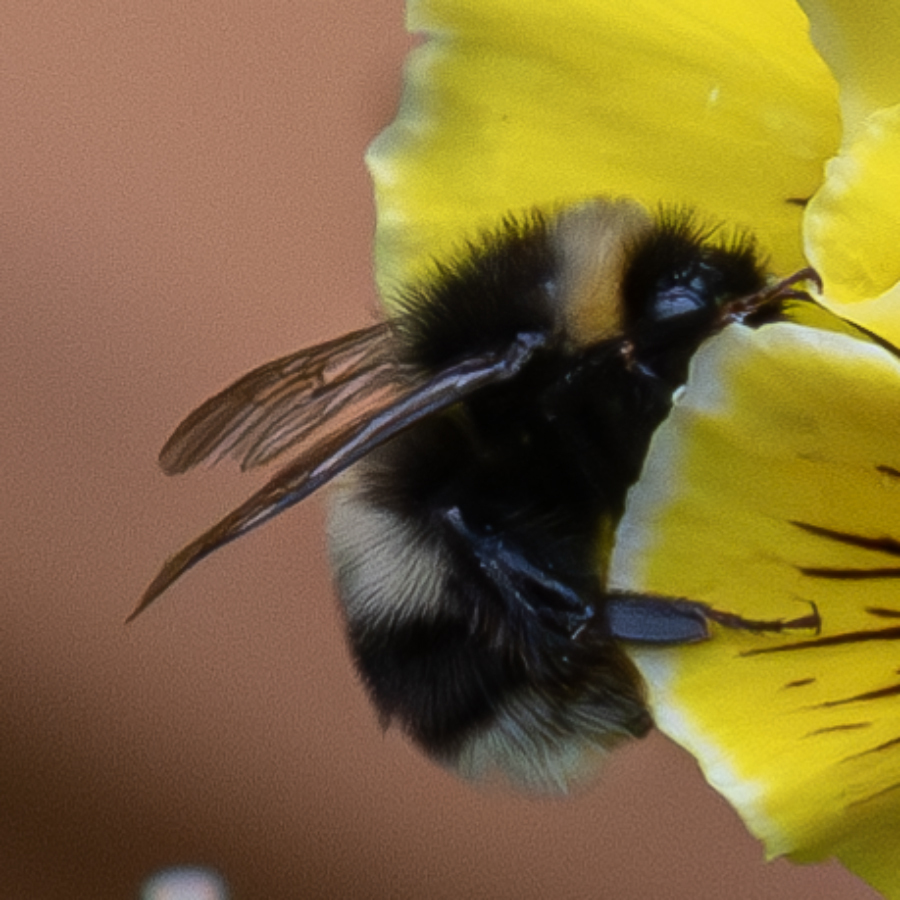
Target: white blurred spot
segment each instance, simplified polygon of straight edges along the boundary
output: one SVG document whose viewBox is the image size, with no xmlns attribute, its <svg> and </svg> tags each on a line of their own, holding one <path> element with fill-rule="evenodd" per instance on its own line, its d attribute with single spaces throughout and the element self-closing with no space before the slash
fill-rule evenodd
<svg viewBox="0 0 900 900">
<path fill-rule="evenodd" d="M 143 885 L 140 896 L 141 900 L 229 900 L 225 882 L 214 870 L 197 867 L 180 867 L 164 870 L 150 877 Z"/>
</svg>

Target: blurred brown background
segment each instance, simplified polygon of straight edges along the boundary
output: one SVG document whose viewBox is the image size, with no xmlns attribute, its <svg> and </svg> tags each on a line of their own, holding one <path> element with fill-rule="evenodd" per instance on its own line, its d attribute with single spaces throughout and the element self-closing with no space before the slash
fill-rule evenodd
<svg viewBox="0 0 900 900">
<path fill-rule="evenodd" d="M 371 322 L 376 308 L 369 257 L 373 215 L 362 151 L 394 113 L 404 49 L 401 0 L 188 3 L 153 0 L 51 4 L 5 0 L 0 13 L 0 197 L 2 574 L 0 622 L 0 898 L 133 898 L 143 877 L 158 867 L 179 863 L 210 864 L 229 880 L 236 898 L 834 898 L 867 897 L 872 893 L 840 868 L 763 864 L 761 850 L 680 752 L 656 737 L 617 755 L 595 786 L 568 801 L 527 799 L 464 785 L 421 759 L 398 735 L 382 735 L 360 691 L 343 645 L 323 549 L 323 505 L 317 497 L 195 570 L 146 615 L 127 628 L 122 622 L 162 559 L 240 500 L 260 481 L 226 469 L 168 480 L 156 469 L 155 452 L 182 415 L 233 378 L 263 361 Z"/>
</svg>

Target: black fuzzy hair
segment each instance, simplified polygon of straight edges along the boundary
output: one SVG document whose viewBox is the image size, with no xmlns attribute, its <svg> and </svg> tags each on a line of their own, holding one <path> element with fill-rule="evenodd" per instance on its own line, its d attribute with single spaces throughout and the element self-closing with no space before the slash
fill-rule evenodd
<svg viewBox="0 0 900 900">
<path fill-rule="evenodd" d="M 544 332 L 553 327 L 553 316 L 546 288 L 556 274 L 556 261 L 549 241 L 546 219 L 539 212 L 533 211 L 521 216 L 507 216 L 499 229 L 484 233 L 477 239 L 466 244 L 456 257 L 446 262 L 434 261 L 430 274 L 397 298 L 396 304 L 400 311 L 394 321 L 405 361 L 430 369 L 437 369 L 462 357 L 508 346 L 516 336 L 525 332 Z"/>
<path fill-rule="evenodd" d="M 702 281 L 704 293 L 718 305 L 742 296 L 747 296 L 759 290 L 765 283 L 765 260 L 761 258 L 756 238 L 749 232 L 739 229 L 726 230 L 721 223 L 704 221 L 689 207 L 674 206 L 661 208 L 657 215 L 657 225 L 632 248 L 623 287 L 626 327 L 639 323 L 652 299 L 667 290 L 678 285 L 689 287 L 698 280 Z"/>
</svg>

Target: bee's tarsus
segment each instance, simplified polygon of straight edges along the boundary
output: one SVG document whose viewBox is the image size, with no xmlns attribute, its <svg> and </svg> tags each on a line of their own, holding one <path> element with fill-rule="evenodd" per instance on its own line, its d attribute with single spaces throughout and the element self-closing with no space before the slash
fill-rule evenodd
<svg viewBox="0 0 900 900">
<path fill-rule="evenodd" d="M 747 618 L 738 614 L 722 611 L 705 604 L 695 604 L 703 608 L 703 613 L 707 619 L 723 627 L 736 630 L 743 630 L 758 633 L 779 633 L 787 631 L 804 630 L 811 630 L 818 634 L 821 630 L 822 623 L 818 608 L 813 602 L 808 601 L 811 607 L 811 612 L 804 616 L 791 619 L 760 620 Z M 683 601 L 694 605 L 693 601 Z"/>
</svg>

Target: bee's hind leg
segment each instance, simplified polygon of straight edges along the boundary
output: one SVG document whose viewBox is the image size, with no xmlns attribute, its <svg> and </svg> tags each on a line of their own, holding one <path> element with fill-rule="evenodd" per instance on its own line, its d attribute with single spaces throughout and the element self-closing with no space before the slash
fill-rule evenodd
<svg viewBox="0 0 900 900">
<path fill-rule="evenodd" d="M 649 594 L 611 593 L 606 599 L 604 606 L 606 622 L 611 636 L 619 640 L 661 645 L 695 643 L 710 638 L 710 622 L 726 628 L 756 632 L 779 632 L 797 630 L 814 630 L 817 634 L 822 627 L 817 607 L 811 603 L 811 612 L 804 616 L 792 619 L 762 620 L 749 619 L 737 614 L 718 610 L 707 604 L 682 598 L 670 598 Z"/>
</svg>

